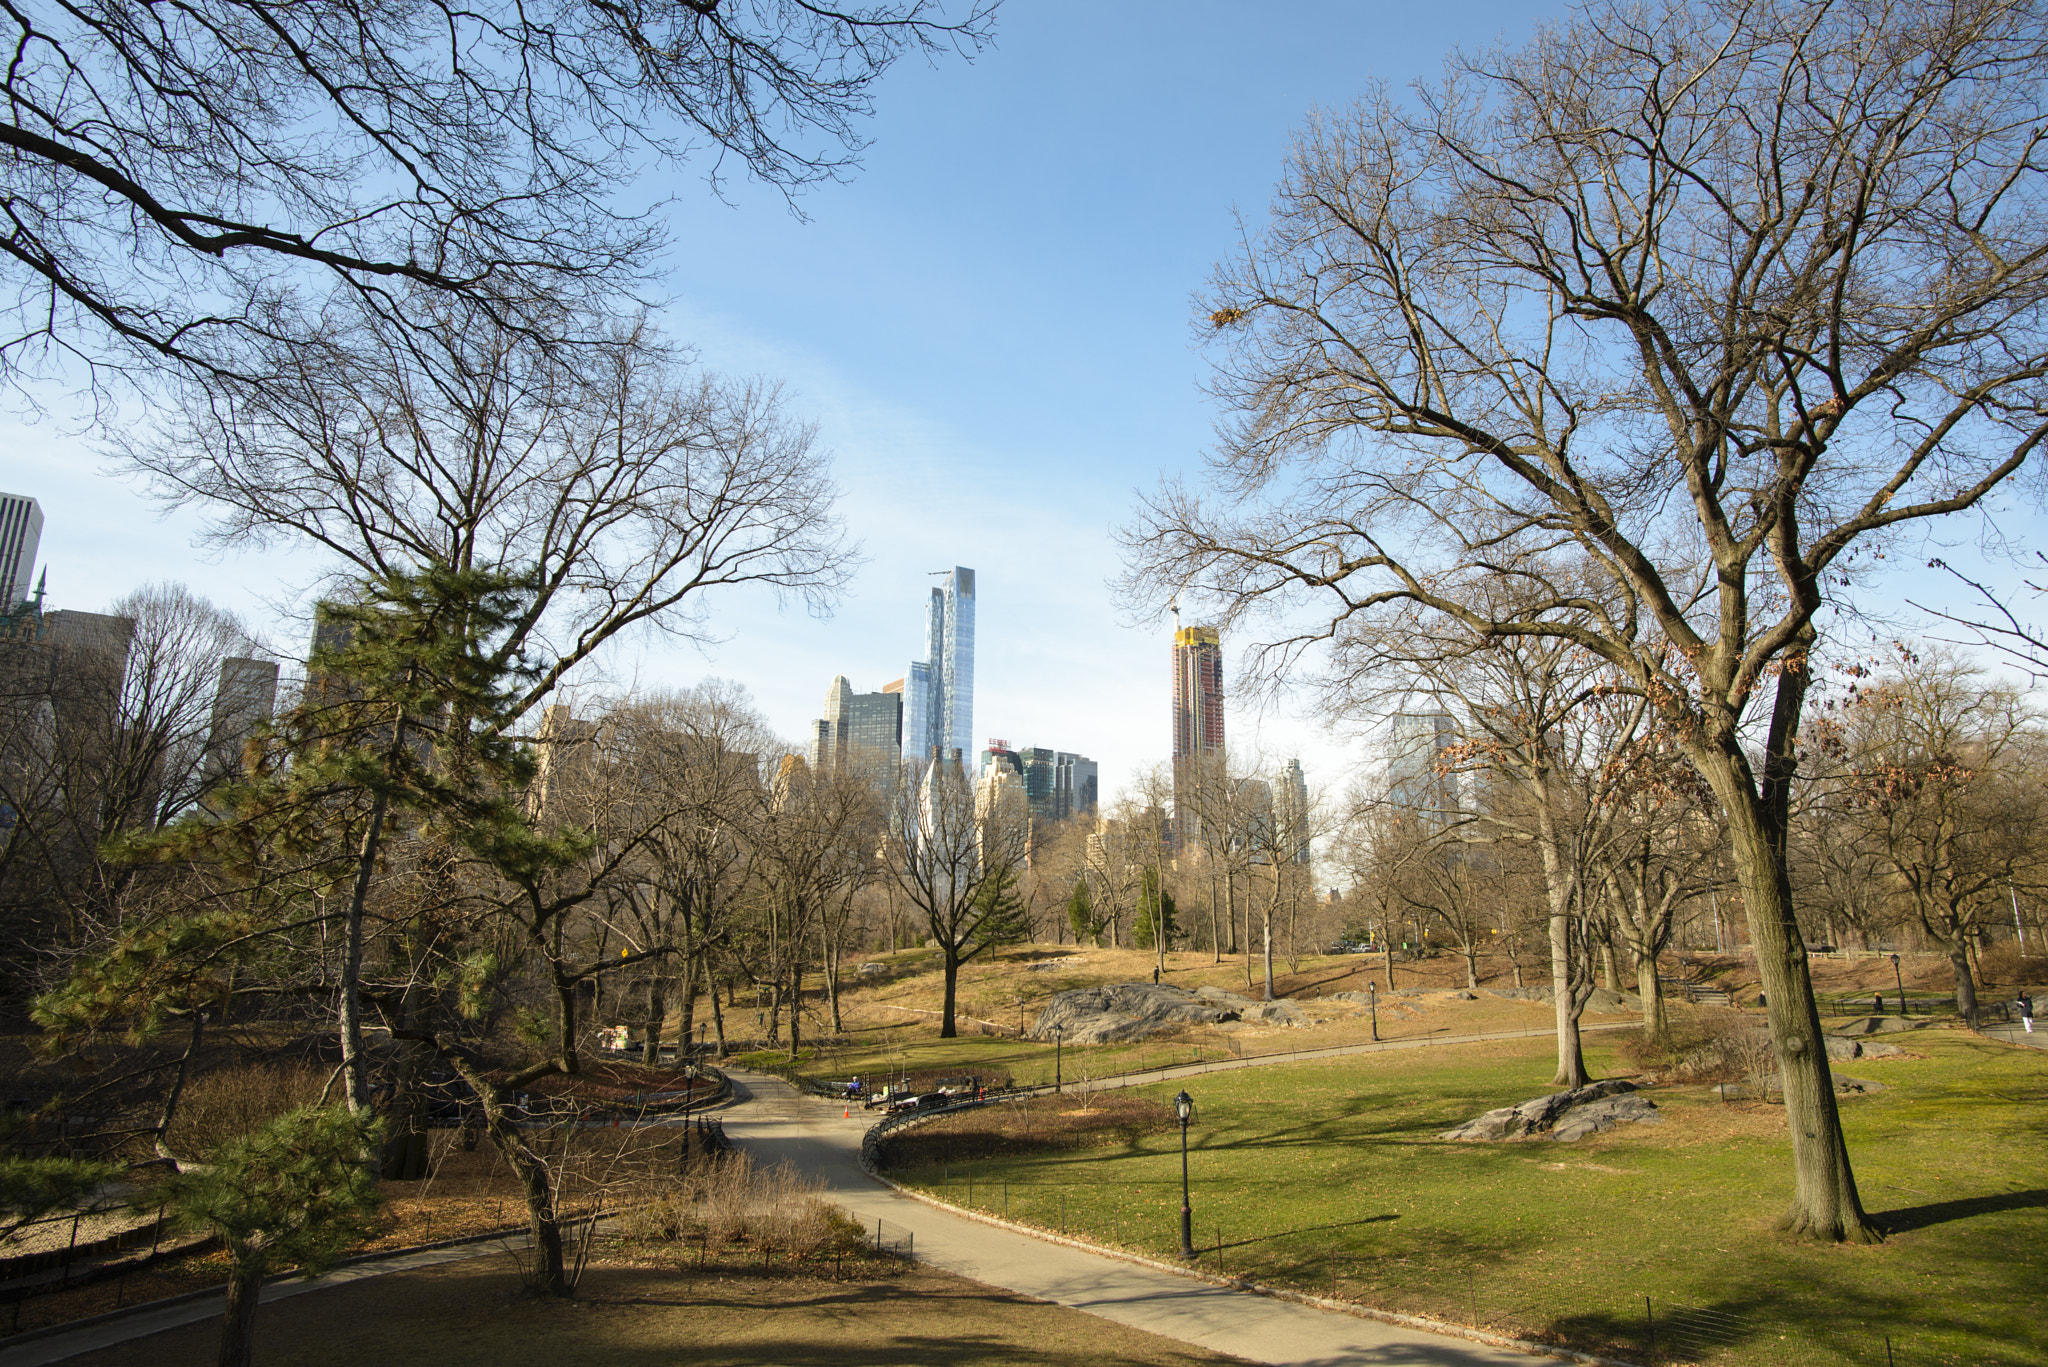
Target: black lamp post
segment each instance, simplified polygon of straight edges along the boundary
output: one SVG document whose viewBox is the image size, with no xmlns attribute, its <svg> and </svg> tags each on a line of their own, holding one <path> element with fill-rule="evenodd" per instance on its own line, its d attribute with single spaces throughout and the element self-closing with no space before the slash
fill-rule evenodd
<svg viewBox="0 0 2048 1367">
<path fill-rule="evenodd" d="M 1063 1034 L 1063 1025 L 1056 1023 L 1054 1027 L 1056 1050 L 1056 1072 L 1055 1090 L 1058 1094 L 1063 1091 L 1062 1056 Z"/>
<path fill-rule="evenodd" d="M 1189 1125 L 1195 1114 L 1195 1102 L 1184 1089 L 1172 1101 L 1179 1121 L 1181 1133 L 1183 1202 L 1180 1214 L 1181 1257 L 1191 1260 L 1195 1255 L 1192 1240 L 1191 1207 L 1189 1197 L 1188 1156 L 1187 1141 Z"/>
<path fill-rule="evenodd" d="M 1900 974 L 1900 957 L 1896 952 L 1889 956 L 1895 973 L 1895 983 L 1898 989 L 1899 1013 L 1903 1016 L 1907 1013 L 1902 981 Z"/>
<path fill-rule="evenodd" d="M 1376 980 L 1369 980 L 1369 1001 L 1371 1013 L 1372 1033 L 1373 1042 L 1379 1042 L 1379 1037 L 1377 1031 L 1377 985 Z"/>
</svg>

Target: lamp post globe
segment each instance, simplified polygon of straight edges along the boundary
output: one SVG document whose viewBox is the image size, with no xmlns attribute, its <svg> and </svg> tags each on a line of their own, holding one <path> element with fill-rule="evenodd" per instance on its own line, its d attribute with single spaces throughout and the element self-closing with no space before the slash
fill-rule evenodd
<svg viewBox="0 0 2048 1367">
<path fill-rule="evenodd" d="M 1191 1206 L 1189 1194 L 1188 1145 L 1188 1129 L 1195 1112 L 1195 1102 L 1184 1089 L 1172 1101 L 1179 1122 L 1181 1135 L 1183 1200 L 1180 1215 L 1180 1227 L 1181 1257 L 1191 1260 L 1195 1255 L 1192 1240 Z"/>
</svg>

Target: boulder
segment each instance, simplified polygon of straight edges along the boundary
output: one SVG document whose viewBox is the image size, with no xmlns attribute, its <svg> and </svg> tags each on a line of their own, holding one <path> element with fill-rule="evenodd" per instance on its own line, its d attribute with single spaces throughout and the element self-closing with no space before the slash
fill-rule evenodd
<svg viewBox="0 0 2048 1367">
<path fill-rule="evenodd" d="M 1052 1039 L 1055 1026 L 1063 1027 L 1064 1041 L 1077 1044 L 1120 1042 L 1139 1040 L 1189 1024 L 1213 1024 L 1240 1019 L 1237 1011 L 1176 986 L 1127 983 L 1076 989 L 1056 994 L 1039 1015 L 1027 1037 L 1042 1040 Z"/>
<path fill-rule="evenodd" d="M 1478 1000 L 1477 994 L 1469 990 L 1460 990 L 1453 994 L 1454 998 L 1459 1000 L 1474 1001 Z"/>
<path fill-rule="evenodd" d="M 1615 991 L 1604 988 L 1594 988 L 1584 1008 L 1587 1013 L 1606 1014 L 1640 1013 L 1642 1009 L 1640 997 L 1636 994 Z M 1553 989 L 1548 986 L 1530 986 L 1518 988 L 1480 989 L 1501 998 L 1550 1004 L 1553 1000 Z"/>
<path fill-rule="evenodd" d="M 1196 996 L 1231 1009 L 1237 1009 L 1250 1004 L 1250 999 L 1238 993 L 1217 986 L 1204 986 L 1194 989 Z"/>
<path fill-rule="evenodd" d="M 1615 1096 L 1570 1108 L 1551 1129 L 1550 1138 L 1562 1142 L 1573 1142 L 1590 1134 L 1597 1133 L 1624 1123 L 1662 1124 L 1664 1119 L 1653 1102 L 1638 1093 Z"/>
<path fill-rule="evenodd" d="M 1248 1022 L 1297 1026 L 1307 1024 L 1306 1019 L 1296 1008 L 1292 1002 L 1284 999 L 1270 1002 L 1247 1003 L 1239 1012 L 1239 1018 Z"/>
<path fill-rule="evenodd" d="M 1859 1058 L 1873 1058 L 1902 1053 L 1898 1046 L 1874 1040 L 1861 1040 L 1842 1035 L 1830 1034 L 1824 1038 L 1829 1060 L 1851 1060 Z"/>
<path fill-rule="evenodd" d="M 1616 1078 L 1574 1090 L 1534 1098 L 1515 1106 L 1492 1110 L 1438 1137 L 1449 1140 L 1472 1141 L 1508 1139 L 1550 1131 L 1575 1110 L 1638 1091 L 1635 1083 Z M 1593 1113 L 1605 1119 L 1584 1134 L 1613 1124 L 1642 1118 L 1640 1108 L 1628 1108 L 1626 1113 L 1619 1109 Z M 1653 1111 L 1655 1106 L 1644 1098 L 1641 1103 Z"/>
</svg>

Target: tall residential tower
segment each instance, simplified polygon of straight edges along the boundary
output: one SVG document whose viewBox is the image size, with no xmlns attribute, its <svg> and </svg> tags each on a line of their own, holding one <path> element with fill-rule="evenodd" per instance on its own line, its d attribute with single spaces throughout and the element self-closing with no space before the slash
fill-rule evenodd
<svg viewBox="0 0 2048 1367">
<path fill-rule="evenodd" d="M 905 759 L 946 758 L 971 752 L 975 634 L 975 570 L 955 566 L 931 592 L 926 614 L 925 659 L 911 664 L 904 684 L 902 750 Z"/>
<path fill-rule="evenodd" d="M 1173 647 L 1172 756 L 1176 830 L 1182 839 L 1192 838 L 1189 821 L 1198 805 L 1203 770 L 1221 759 L 1225 745 L 1222 662 L 1219 633 L 1214 627 L 1177 628 Z"/>
</svg>

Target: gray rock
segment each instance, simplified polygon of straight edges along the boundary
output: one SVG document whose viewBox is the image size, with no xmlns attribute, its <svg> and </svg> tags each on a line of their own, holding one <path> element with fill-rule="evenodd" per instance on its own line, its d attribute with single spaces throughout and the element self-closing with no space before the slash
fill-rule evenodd
<svg viewBox="0 0 2048 1367">
<path fill-rule="evenodd" d="M 1305 1019 L 1292 1002 L 1283 999 L 1271 1002 L 1247 1003 L 1238 1014 L 1244 1021 L 1295 1026 L 1306 1024 Z"/>
<path fill-rule="evenodd" d="M 1839 1095 L 1873 1094 L 1886 1090 L 1885 1084 L 1874 1081 L 1837 1074 L 1833 1076 L 1834 1091 Z"/>
<path fill-rule="evenodd" d="M 1224 1005 L 1234 1009 L 1250 1004 L 1250 999 L 1240 994 L 1215 986 L 1203 986 L 1194 989 L 1195 995 L 1212 1002 Z"/>
<path fill-rule="evenodd" d="M 1456 999 L 1460 1000 L 1473 1001 L 1478 999 L 1475 992 L 1467 990 L 1459 990 L 1453 994 Z"/>
<path fill-rule="evenodd" d="M 1562 1142 L 1571 1142 L 1625 1123 L 1663 1124 L 1664 1118 L 1652 1101 L 1639 1094 L 1626 1094 L 1572 1107 L 1551 1130 L 1551 1139 Z"/>
<path fill-rule="evenodd" d="M 1064 1041 L 1077 1044 L 1137 1041 L 1190 1024 L 1215 1024 L 1239 1019 L 1238 1012 L 1179 987 L 1126 982 L 1057 993 L 1039 1015 L 1027 1037 L 1043 1040 L 1052 1039 L 1055 1026 L 1063 1027 Z"/>
<path fill-rule="evenodd" d="M 1613 1079 L 1575 1090 L 1538 1097 L 1511 1107 L 1490 1111 L 1458 1128 L 1441 1133 L 1440 1138 L 1451 1140 L 1497 1140 L 1547 1132 L 1560 1123 L 1561 1119 L 1577 1109 L 1635 1092 L 1637 1084 L 1623 1079 Z M 1634 1115 L 1624 1115 L 1619 1119 L 1634 1119 Z"/>
<path fill-rule="evenodd" d="M 1613 991 L 1605 988 L 1594 988 L 1583 1010 L 1598 1014 L 1639 1013 L 1642 1009 L 1640 998 L 1636 994 Z M 1529 986 L 1518 988 L 1493 988 L 1481 990 L 1501 998 L 1550 1004 L 1553 1000 L 1553 989 L 1548 986 Z"/>
</svg>

